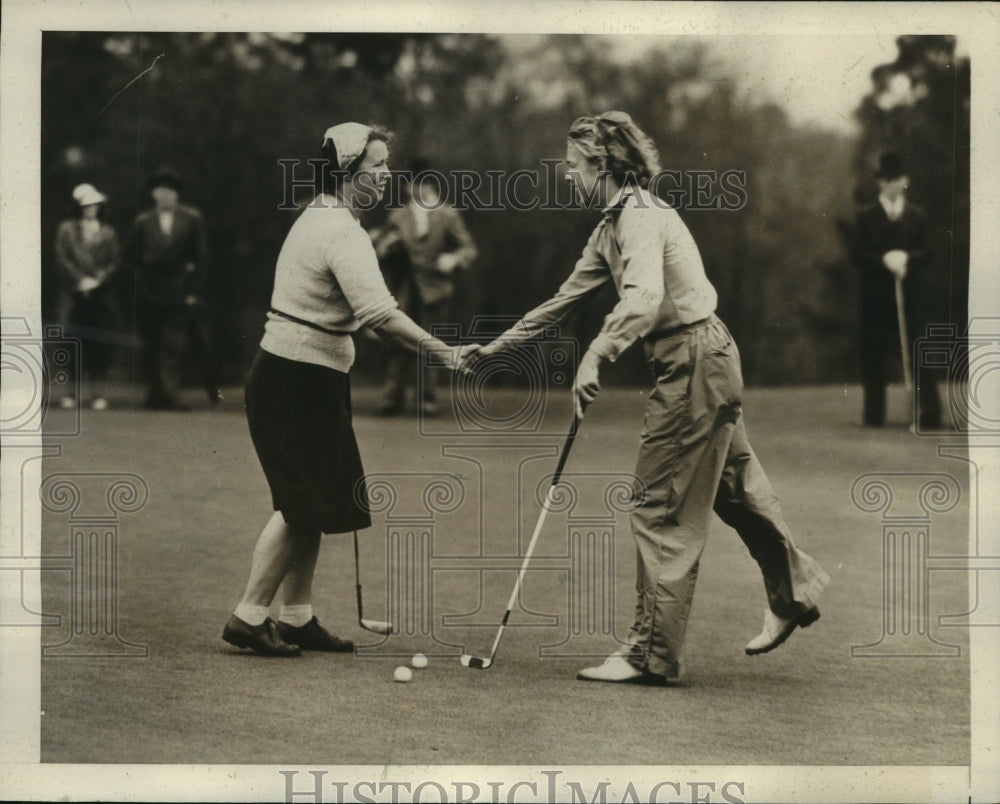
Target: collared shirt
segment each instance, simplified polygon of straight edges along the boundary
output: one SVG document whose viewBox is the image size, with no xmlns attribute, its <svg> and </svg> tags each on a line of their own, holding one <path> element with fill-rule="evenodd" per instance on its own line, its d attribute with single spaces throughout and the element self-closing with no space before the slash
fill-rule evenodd
<svg viewBox="0 0 1000 804">
<path fill-rule="evenodd" d="M 894 222 L 899 220 L 903 215 L 905 204 L 905 196 L 899 194 L 895 199 L 891 199 L 880 193 L 878 200 L 889 220 Z"/>
<path fill-rule="evenodd" d="M 173 230 L 174 216 L 174 210 L 165 210 L 163 211 L 158 211 L 158 219 L 161 232 L 168 237 Z"/>
<path fill-rule="evenodd" d="M 414 233 L 417 238 L 423 238 L 428 234 L 429 228 L 429 212 L 424 206 L 412 200 L 408 206 L 414 220 Z"/>
<path fill-rule="evenodd" d="M 404 207 L 389 212 L 386 228 L 375 238 L 397 237 L 401 240 L 413 269 L 412 279 L 422 304 L 431 306 L 447 302 L 453 295 L 455 280 L 453 273 L 442 272 L 438 267 L 438 259 L 443 254 L 452 254 L 456 261 L 456 268 L 468 268 L 477 257 L 477 248 L 458 211 L 440 199 L 434 206 L 424 207 L 413 201 Z"/>
<path fill-rule="evenodd" d="M 678 213 L 663 201 L 638 188 L 623 188 L 604 210 L 603 219 L 594 230 L 572 272 L 553 297 L 525 315 L 519 322 L 500 337 L 505 341 L 515 343 L 538 336 L 549 326 L 560 324 L 571 316 L 609 280 L 613 281 L 620 298 L 589 348 L 611 362 L 640 337 L 690 324 L 708 317 L 715 311 L 718 295 L 706 276 L 697 245 Z"/>
</svg>

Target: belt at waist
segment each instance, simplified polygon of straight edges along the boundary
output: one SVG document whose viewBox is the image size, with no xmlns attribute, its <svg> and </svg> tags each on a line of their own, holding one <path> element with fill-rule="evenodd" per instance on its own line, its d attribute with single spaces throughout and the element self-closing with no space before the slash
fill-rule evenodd
<svg viewBox="0 0 1000 804">
<path fill-rule="evenodd" d="M 347 336 L 352 335 L 352 331 L 340 330 L 335 330 L 327 328 L 315 323 L 295 316 L 271 307 L 270 312 L 291 321 L 331 335 Z"/>
<path fill-rule="evenodd" d="M 702 319 L 689 323 L 666 329 L 651 332 L 644 336 L 643 340 L 650 342 L 660 339 L 660 338 L 673 336 L 699 328 L 711 322 L 715 318 L 714 313 Z"/>
</svg>

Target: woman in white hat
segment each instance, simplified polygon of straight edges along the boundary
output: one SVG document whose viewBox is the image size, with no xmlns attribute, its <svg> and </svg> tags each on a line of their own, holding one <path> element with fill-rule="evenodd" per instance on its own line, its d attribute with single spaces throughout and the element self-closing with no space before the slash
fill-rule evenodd
<svg viewBox="0 0 1000 804">
<path fill-rule="evenodd" d="M 77 211 L 76 217 L 61 223 L 57 231 L 55 255 L 61 278 L 60 318 L 69 333 L 80 338 L 83 344 L 84 367 L 91 380 L 100 382 L 106 378 L 114 355 L 113 346 L 120 319 L 110 280 L 116 272 L 120 261 L 119 240 L 113 228 L 103 220 L 107 197 L 90 184 L 80 184 L 72 192 Z M 99 390 L 90 403 L 95 410 L 105 410 L 109 404 Z M 79 401 L 69 394 L 61 399 L 62 408 L 75 408 Z"/>
<path fill-rule="evenodd" d="M 273 291 L 262 342 L 247 379 L 245 401 L 251 436 L 271 491 L 274 511 L 257 542 L 245 591 L 221 637 L 231 644 L 270 656 L 299 656 L 300 650 L 351 651 L 353 643 L 330 634 L 318 621 L 311 606 L 311 589 L 322 533 L 352 532 L 371 525 L 361 461 L 352 426 L 349 375 L 355 354 L 352 334 L 364 326 L 375 330 L 386 340 L 415 352 L 421 344 L 440 355 L 440 363 L 457 370 L 474 347 L 450 347 L 427 333 L 402 312 L 386 287 L 371 241 L 359 222 L 360 211 L 380 201 L 389 179 L 387 130 L 346 122 L 325 131 L 314 201 L 305 208 L 289 232 L 278 257 Z M 282 591 L 278 622 L 269 618 L 269 609 L 280 587 Z"/>
</svg>

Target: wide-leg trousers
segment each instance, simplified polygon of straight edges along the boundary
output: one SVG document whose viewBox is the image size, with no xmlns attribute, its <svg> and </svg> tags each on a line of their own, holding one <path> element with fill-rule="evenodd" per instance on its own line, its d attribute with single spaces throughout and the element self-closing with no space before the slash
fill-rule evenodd
<svg viewBox="0 0 1000 804">
<path fill-rule="evenodd" d="M 769 482 L 748 441 L 742 418 L 742 380 L 738 349 L 724 324 L 714 316 L 678 332 L 645 340 L 646 357 L 657 380 L 646 407 L 636 471 L 641 487 L 637 489 L 638 506 L 631 515 L 631 526 L 637 549 L 637 600 L 635 619 L 629 637 L 629 661 L 642 669 L 671 678 L 679 677 L 686 629 L 699 567 L 713 510 L 738 533 L 761 570 L 770 609 L 784 619 L 814 605 L 830 579 L 814 560 L 796 547 Z"/>
<path fill-rule="evenodd" d="M 162 406 L 171 407 L 178 404 L 186 342 L 190 344 L 190 351 L 200 370 L 204 389 L 213 405 L 219 396 L 216 366 L 210 349 L 204 312 L 200 305 L 170 304 L 160 304 L 143 299 L 138 310 L 138 324 L 144 343 L 144 364 L 147 387 L 147 405 L 154 407 Z"/>
</svg>

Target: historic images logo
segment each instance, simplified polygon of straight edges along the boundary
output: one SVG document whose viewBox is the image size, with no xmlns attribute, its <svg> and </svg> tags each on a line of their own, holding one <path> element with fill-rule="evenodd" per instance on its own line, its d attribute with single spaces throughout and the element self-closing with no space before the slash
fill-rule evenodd
<svg viewBox="0 0 1000 804">
<path fill-rule="evenodd" d="M 990 503 L 991 490 L 981 486 L 986 469 L 1000 447 L 1000 412 L 996 405 L 1000 389 L 1000 318 L 973 318 L 963 334 L 953 325 L 932 325 L 914 344 L 915 381 L 919 384 L 924 375 L 946 380 L 947 406 L 953 427 L 951 431 L 923 430 L 916 414 L 914 431 L 918 435 L 945 439 L 936 445 L 936 457 L 963 462 L 968 479 L 967 493 L 953 474 L 936 472 L 868 473 L 857 478 L 850 493 L 855 506 L 866 513 L 879 515 L 881 522 L 883 586 L 883 632 L 872 643 L 852 645 L 852 657 L 958 657 L 961 646 L 947 642 L 941 629 L 999 627 L 1000 620 L 996 591 L 1000 568 L 1000 557 L 990 553 L 984 543 L 987 534 L 982 509 Z M 934 585 L 946 571 L 967 573 L 970 590 L 968 611 L 932 611 Z M 934 544 L 934 524 L 950 515 L 963 517 L 968 510 L 969 549 L 959 554 L 941 552 Z"/>
<path fill-rule="evenodd" d="M 122 638 L 118 631 L 118 541 L 121 515 L 134 513 L 146 505 L 150 491 L 144 479 L 132 473 L 53 473 L 41 479 L 41 460 L 61 456 L 63 447 L 51 439 L 76 437 L 81 431 L 80 409 L 60 410 L 58 416 L 49 416 L 50 401 L 61 396 L 79 397 L 81 345 L 77 339 L 64 337 L 60 327 L 45 327 L 43 338 L 33 334 L 25 318 L 4 318 L 3 322 L 2 359 L 3 400 L 0 427 L 4 453 L 3 497 L 13 511 L 21 512 L 16 527 L 5 527 L 0 562 L 4 583 L 18 587 L 18 606 L 4 608 L 0 626 L 59 628 L 61 641 L 42 644 L 42 656 L 47 658 L 146 657 L 149 648 Z M 68 578 L 69 624 L 64 626 L 62 614 L 37 612 L 29 603 L 27 576 L 41 572 L 59 572 Z M 43 551 L 32 513 L 40 502 L 43 516 L 68 517 L 68 542 L 50 533 Z"/>
</svg>

